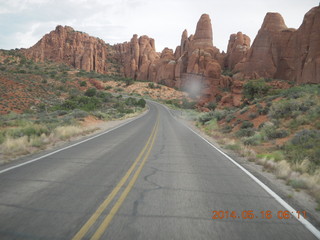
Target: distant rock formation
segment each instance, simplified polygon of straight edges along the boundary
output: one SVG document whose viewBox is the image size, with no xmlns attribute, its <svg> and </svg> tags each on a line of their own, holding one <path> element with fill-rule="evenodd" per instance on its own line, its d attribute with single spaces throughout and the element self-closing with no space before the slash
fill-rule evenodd
<svg viewBox="0 0 320 240">
<path fill-rule="evenodd" d="M 161 54 L 155 53 L 154 40 L 144 36 L 139 38 L 135 34 L 129 43 L 118 44 L 115 46 L 119 54 L 119 59 L 123 66 L 123 72 L 125 76 L 134 78 L 140 80 L 150 81 L 164 84 L 168 86 L 193 91 L 195 95 L 202 95 L 204 102 L 211 101 L 214 97 L 214 93 L 211 92 L 213 86 L 218 87 L 224 76 L 221 76 L 221 66 L 224 61 L 224 57 L 217 48 L 213 46 L 213 38 L 211 21 L 209 15 L 203 14 L 198 21 L 195 34 L 189 36 L 186 30 L 183 31 L 181 38 L 181 44 L 176 49 L 174 53 L 172 49 L 165 48 Z"/>
<path fill-rule="evenodd" d="M 44 36 L 39 42 L 29 49 L 20 50 L 28 57 L 38 61 L 50 60 L 65 63 L 79 69 L 104 73 L 117 73 L 127 77 L 139 80 L 150 81 L 164 84 L 168 86 L 187 90 L 200 98 L 199 104 L 204 105 L 208 102 L 215 100 L 218 94 L 226 104 L 237 106 L 241 104 L 242 83 L 238 79 L 276 78 L 293 81 L 300 83 L 320 83 L 320 7 L 314 7 L 305 16 L 302 24 L 297 31 L 287 27 L 281 15 L 277 13 L 267 13 L 260 29 L 250 48 L 250 37 L 239 32 L 230 36 L 227 53 L 221 52 L 214 46 L 211 21 L 209 15 L 203 13 L 197 24 L 195 34 L 188 35 L 187 29 L 182 32 L 180 45 L 174 50 L 166 48 L 160 53 L 156 52 L 154 39 L 144 36 L 133 35 L 131 41 L 111 46 L 99 39 L 92 37 L 87 34 L 75 31 L 70 27 L 57 26 L 55 30 Z M 225 68 L 232 70 L 234 74 L 232 78 L 221 74 Z M 220 89 L 229 89 L 228 93 Z"/>
<path fill-rule="evenodd" d="M 66 26 L 65 27 L 57 26 L 55 30 L 46 35 L 37 43 L 31 48 L 24 50 L 24 54 L 29 58 L 39 61 L 49 60 L 59 62 L 63 62 L 76 68 L 88 71 L 95 71 L 101 73 L 108 73 L 106 61 L 107 59 L 107 46 L 104 41 L 94 37 L 89 36 L 88 34 L 75 31 L 73 28 Z"/>
<path fill-rule="evenodd" d="M 227 49 L 227 55 L 225 61 L 225 67 L 231 70 L 233 70 L 236 64 L 240 62 L 247 54 L 250 48 L 250 41 L 251 41 L 249 37 L 241 32 L 236 33 L 238 34 L 231 34 L 230 37 Z"/>
<path fill-rule="evenodd" d="M 246 57 L 234 67 L 234 72 L 238 72 L 235 77 L 238 78 L 275 78 L 293 81 L 300 83 L 320 83 L 320 7 L 314 7 L 305 16 L 302 24 L 298 30 L 287 28 L 281 15 L 277 13 L 267 13 L 262 26 L 257 35 Z"/>
<path fill-rule="evenodd" d="M 126 42 L 121 44 L 117 44 L 114 46 L 117 53 L 117 57 L 123 67 L 121 72 L 125 75 L 123 76 L 146 81 L 150 79 L 148 75 L 150 64 L 159 58 L 159 54 L 155 50 L 155 43 L 154 39 L 150 38 L 146 35 L 139 37 L 135 34 L 132 38 L 130 42 Z"/>
</svg>

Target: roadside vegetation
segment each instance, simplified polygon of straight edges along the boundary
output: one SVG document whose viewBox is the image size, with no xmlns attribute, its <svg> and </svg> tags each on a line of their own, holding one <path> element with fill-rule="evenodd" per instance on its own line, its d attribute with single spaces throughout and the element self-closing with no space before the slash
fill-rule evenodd
<svg viewBox="0 0 320 240">
<path fill-rule="evenodd" d="M 319 204 L 317 210 L 320 210 L 320 84 L 293 86 L 286 89 L 274 89 L 267 84 L 270 80 L 253 80 L 247 82 L 244 86 L 244 104 L 238 108 L 233 107 L 215 108 L 209 112 L 201 113 L 192 110 L 184 111 L 184 116 L 195 123 L 205 133 L 214 137 L 222 147 L 232 150 L 254 162 L 262 165 L 266 171 L 271 171 L 279 178 L 285 180 L 287 184 L 293 187 L 296 191 L 305 190 L 315 197 Z"/>
<path fill-rule="evenodd" d="M 118 94 L 114 94 L 105 89 L 104 83 L 110 80 L 130 85 L 133 80 L 114 75 L 106 75 L 93 72 L 86 72 L 72 69 L 65 65 L 48 62 L 42 63 L 36 63 L 27 59 L 16 51 L 0 51 L 0 114 L 0 163 L 53 146 L 59 142 L 69 140 L 74 137 L 84 135 L 97 130 L 95 126 L 86 125 L 87 120 L 104 121 L 127 118 L 142 112 L 146 106 L 146 101 L 141 97 L 124 97 Z"/>
</svg>

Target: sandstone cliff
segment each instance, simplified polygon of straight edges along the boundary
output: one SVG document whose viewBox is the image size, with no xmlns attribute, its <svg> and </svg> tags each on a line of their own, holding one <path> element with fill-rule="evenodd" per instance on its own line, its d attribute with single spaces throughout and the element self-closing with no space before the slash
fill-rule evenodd
<svg viewBox="0 0 320 240">
<path fill-rule="evenodd" d="M 85 33 L 77 32 L 72 28 L 67 26 L 63 27 L 58 25 L 55 30 L 46 35 L 37 43 L 32 47 L 23 51 L 27 58 L 31 58 L 37 61 L 52 60 L 50 61 L 61 62 L 70 65 L 76 68 L 88 71 L 95 71 L 101 73 L 108 73 L 107 54 L 107 46 L 104 41 L 94 37 L 92 37 Z"/>
<path fill-rule="evenodd" d="M 236 64 L 242 61 L 246 56 L 250 48 L 250 41 L 251 41 L 249 37 L 241 32 L 236 33 L 238 34 L 231 34 L 229 40 L 227 50 L 227 55 L 225 59 L 225 67 L 231 70 L 233 70 Z"/>
<path fill-rule="evenodd" d="M 320 7 L 315 7 L 308 12 L 305 16 L 302 24 L 298 30 L 287 28 L 281 15 L 277 13 L 268 13 L 265 18 L 261 28 L 258 33 L 253 43 L 251 48 L 244 59 L 234 67 L 234 72 L 238 72 L 235 77 L 238 78 L 275 78 L 293 81 L 300 83 L 320 83 Z"/>
<path fill-rule="evenodd" d="M 132 38 L 130 42 L 126 42 L 121 44 L 117 44 L 114 46 L 117 53 L 117 60 L 121 63 L 122 67 L 121 73 L 126 77 L 142 80 L 149 81 L 149 74 L 148 76 L 150 64 L 154 62 L 155 60 L 159 58 L 159 54 L 155 50 L 155 43 L 154 39 L 150 38 L 146 35 L 139 37 L 135 34 Z"/>
</svg>

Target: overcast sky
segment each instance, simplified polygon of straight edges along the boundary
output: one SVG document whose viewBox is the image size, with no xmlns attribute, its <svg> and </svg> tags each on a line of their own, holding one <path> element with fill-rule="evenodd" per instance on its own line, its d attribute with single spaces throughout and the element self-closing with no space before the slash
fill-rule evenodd
<svg viewBox="0 0 320 240">
<path fill-rule="evenodd" d="M 179 44 L 183 30 L 187 29 L 189 35 L 195 32 L 196 25 L 202 13 L 210 14 L 214 35 L 214 45 L 221 50 L 226 50 L 230 34 L 241 31 L 249 36 L 253 41 L 267 12 L 279 12 L 283 17 L 288 27 L 297 28 L 301 25 L 304 14 L 313 7 L 319 5 L 319 0 L 243 0 L 239 1 L 233 0 L 0 0 L 0 49 L 27 48 L 35 44 L 42 36 L 51 31 L 58 25 L 67 25 L 72 27 L 76 30 L 85 32 L 93 36 L 98 37 L 111 44 L 129 41 L 133 34 L 146 35 L 155 39 L 156 50 L 161 52 L 164 47 L 174 48 Z"/>
</svg>

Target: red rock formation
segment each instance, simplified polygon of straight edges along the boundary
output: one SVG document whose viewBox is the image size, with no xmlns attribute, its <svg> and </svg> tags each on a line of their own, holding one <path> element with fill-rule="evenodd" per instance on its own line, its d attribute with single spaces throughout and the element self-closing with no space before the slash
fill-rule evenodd
<svg viewBox="0 0 320 240">
<path fill-rule="evenodd" d="M 141 36 L 138 40 L 138 37 L 135 33 L 129 43 L 128 42 L 120 44 L 114 46 L 117 52 L 118 58 L 121 63 L 123 68 L 122 73 L 127 77 L 145 81 L 149 80 L 149 76 L 148 76 L 150 64 L 159 58 L 159 54 L 155 50 L 155 44 L 154 39 L 150 38 L 147 36 Z"/>
<path fill-rule="evenodd" d="M 175 57 L 173 53 L 172 49 L 166 48 L 162 51 L 160 58 L 154 61 L 151 65 L 149 69 L 149 81 L 160 83 L 170 87 L 175 87 L 175 68 L 176 64 Z"/>
<path fill-rule="evenodd" d="M 304 19 L 302 24 L 297 31 L 292 32 L 290 40 L 287 42 L 287 46 L 282 53 L 279 63 L 275 78 L 284 79 L 294 81 L 300 83 L 320 83 L 320 7 L 315 7 L 305 14 Z"/>
<path fill-rule="evenodd" d="M 287 29 L 287 28 L 281 15 L 277 13 L 267 13 L 262 26 L 257 35 L 253 43 L 251 48 L 248 53 L 246 59 L 242 62 L 238 63 L 235 67 L 234 72 L 241 72 L 238 75 L 244 76 L 248 78 L 256 78 L 263 77 L 272 78 L 276 72 L 279 59 L 282 50 L 284 49 L 282 44 L 289 39 L 283 39 L 282 31 Z"/>
<path fill-rule="evenodd" d="M 65 63 L 79 69 L 82 69 L 88 71 L 94 71 L 102 73 L 107 73 L 108 71 L 106 62 L 107 58 L 107 46 L 104 41 L 97 38 L 92 37 L 85 33 L 77 32 L 72 28 L 67 26 L 63 27 L 58 25 L 55 30 L 46 35 L 36 44 L 32 47 L 23 51 L 26 57 L 34 59 L 36 61 L 41 61 L 48 60 Z"/>
<path fill-rule="evenodd" d="M 246 55 L 250 48 L 250 38 L 246 35 L 241 32 L 236 33 L 238 34 L 231 34 L 230 37 L 227 50 L 226 63 L 226 67 L 229 69 L 233 70 L 236 64 L 240 62 Z"/>
<path fill-rule="evenodd" d="M 195 34 L 189 36 L 185 29 L 182 34 L 180 45 L 174 51 L 165 47 L 161 54 L 155 51 L 155 43 L 153 39 L 146 36 L 133 36 L 130 42 L 109 46 L 102 41 L 86 34 L 74 31 L 72 28 L 59 26 L 53 31 L 43 37 L 35 46 L 22 51 L 26 56 L 37 61 L 51 60 L 68 64 L 77 68 L 89 71 L 93 70 L 102 73 L 110 72 L 112 62 L 120 63 L 120 74 L 135 79 L 162 83 L 168 86 L 183 89 L 192 89 L 194 95 L 202 96 L 200 101 L 204 106 L 206 102 L 213 101 L 218 94 L 224 96 L 222 100 L 231 105 L 238 106 L 241 102 L 242 84 L 234 79 L 249 78 L 275 78 L 284 79 L 301 83 L 320 83 L 320 7 L 315 7 L 306 14 L 302 24 L 298 30 L 287 28 L 281 15 L 277 13 L 268 13 L 251 47 L 249 37 L 239 32 L 230 36 L 227 54 L 221 52 L 214 47 L 212 29 L 210 17 L 206 14 L 202 15 L 197 24 Z M 232 78 L 221 75 L 221 69 L 227 67 L 237 74 Z M 230 94 L 226 95 L 220 92 L 220 88 L 230 88 Z"/>
<path fill-rule="evenodd" d="M 300 83 L 320 83 L 320 7 L 315 7 L 308 12 L 305 16 L 302 24 L 298 30 L 287 28 L 280 14 L 276 13 L 268 13 L 265 18 L 263 24 L 256 37 L 252 46 L 245 59 L 235 66 L 234 71 L 240 72 L 235 75 L 236 78 L 276 78 L 293 81 Z"/>
</svg>

